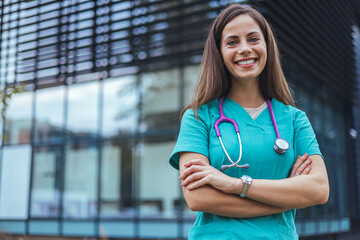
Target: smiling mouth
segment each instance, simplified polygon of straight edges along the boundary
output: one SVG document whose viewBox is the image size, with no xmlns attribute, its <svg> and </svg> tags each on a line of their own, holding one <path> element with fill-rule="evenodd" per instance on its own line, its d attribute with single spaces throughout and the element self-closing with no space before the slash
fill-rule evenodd
<svg viewBox="0 0 360 240">
<path fill-rule="evenodd" d="M 246 65 L 251 64 L 255 62 L 256 62 L 257 59 L 250 59 L 246 60 L 243 60 L 236 62 L 236 64 L 241 65 Z"/>
<path fill-rule="evenodd" d="M 252 58 L 250 59 L 241 60 L 234 63 L 237 63 L 235 64 L 242 65 L 248 65 L 253 63 L 257 61 L 257 60 L 256 58 Z"/>
</svg>

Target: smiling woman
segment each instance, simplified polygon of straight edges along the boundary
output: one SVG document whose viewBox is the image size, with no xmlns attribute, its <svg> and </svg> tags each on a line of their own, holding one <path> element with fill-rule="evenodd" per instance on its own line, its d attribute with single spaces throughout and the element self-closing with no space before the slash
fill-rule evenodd
<svg viewBox="0 0 360 240">
<path fill-rule="evenodd" d="M 233 83 L 240 84 L 251 84 L 258 85 L 258 77 L 263 70 L 265 66 L 267 58 L 266 43 L 263 35 L 259 26 L 253 18 L 247 15 L 239 15 L 226 25 L 222 33 L 221 52 L 226 68 L 229 72 Z"/>
<path fill-rule="evenodd" d="M 270 26 L 260 13 L 250 7 L 237 4 L 228 7 L 216 18 L 211 28 L 204 51 L 202 62 L 202 70 L 197 85 L 193 101 L 183 110 L 181 126 L 177 142 L 170 158 L 170 164 L 179 170 L 185 199 L 190 209 L 198 212 L 195 224 L 189 231 L 189 239 L 274 239 L 293 240 L 298 238 L 295 226 L 295 209 L 326 203 L 329 195 L 329 187 L 325 165 L 312 127 L 305 113 L 294 106 L 294 102 L 280 64 L 278 49 Z"/>
</svg>

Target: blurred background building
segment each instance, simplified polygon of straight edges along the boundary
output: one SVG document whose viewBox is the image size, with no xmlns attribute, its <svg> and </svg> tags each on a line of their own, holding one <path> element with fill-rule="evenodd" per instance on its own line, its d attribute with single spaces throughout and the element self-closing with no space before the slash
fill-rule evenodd
<svg viewBox="0 0 360 240">
<path fill-rule="evenodd" d="M 27 91 L 12 98 L 6 114 L 6 122 L 0 126 L 3 137 L 0 145 L 0 230 L 19 235 L 74 236 L 149 239 L 184 239 L 196 216 L 188 209 L 183 199 L 177 173 L 167 162 L 177 137 L 180 111 L 189 103 L 198 73 L 204 45 L 211 22 L 225 6 L 238 1 L 222 0 L 123 0 L 65 0 L 61 1 L 43 0 L 1 0 L 0 5 L 0 86 L 27 83 Z M 257 7 L 271 23 L 277 34 L 285 72 L 299 107 L 307 112 L 317 136 L 326 162 L 331 188 L 330 200 L 327 204 L 298 211 L 296 224 L 302 239 L 359 239 L 360 195 L 360 144 L 358 134 L 360 127 L 359 92 L 360 80 L 360 2 L 356 0 L 301 0 L 253 0 L 246 2 Z"/>
</svg>

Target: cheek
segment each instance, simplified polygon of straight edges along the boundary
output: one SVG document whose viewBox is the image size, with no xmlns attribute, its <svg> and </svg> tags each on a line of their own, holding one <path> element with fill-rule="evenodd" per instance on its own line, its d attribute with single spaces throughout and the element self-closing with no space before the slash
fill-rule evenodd
<svg viewBox="0 0 360 240">
<path fill-rule="evenodd" d="M 262 54 L 262 58 L 264 59 L 262 59 L 265 64 L 267 61 L 267 51 L 265 46 L 260 49 L 260 50 Z"/>
<path fill-rule="evenodd" d="M 222 52 L 222 57 L 225 64 L 227 66 L 232 63 L 232 57 L 231 53 L 224 51 L 226 52 Z"/>
</svg>

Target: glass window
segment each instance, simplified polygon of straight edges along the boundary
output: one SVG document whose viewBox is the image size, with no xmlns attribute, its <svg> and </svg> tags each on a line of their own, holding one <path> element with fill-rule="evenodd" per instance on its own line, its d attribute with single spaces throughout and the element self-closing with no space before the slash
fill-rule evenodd
<svg viewBox="0 0 360 240">
<path fill-rule="evenodd" d="M 14 95 L 10 101 L 8 108 L 6 112 L 5 132 L 4 141 L 5 144 L 21 144 L 30 142 L 31 135 L 32 103 L 32 93 L 30 92 L 23 93 Z"/>
<path fill-rule="evenodd" d="M 34 150 L 33 165 L 32 187 L 31 204 L 31 212 L 30 210 L 31 217 L 58 217 L 59 211 L 60 178 L 59 172 L 60 168 L 61 156 L 61 147 L 52 147 L 50 148 L 38 148 Z"/>
<path fill-rule="evenodd" d="M 31 146 L 29 145 L 23 145 L 21 146 L 9 146 L 2 149 L 1 175 L 0 188 L 0 218 L 7 219 L 27 219 L 28 213 L 28 204 L 30 172 Z"/>
<path fill-rule="evenodd" d="M 3 107 L 2 101 L 0 101 L 0 149 L 1 147 L 2 146 L 4 137 L 3 132 L 4 128 L 3 130 L 3 121 L 1 111 Z M 1 87 L 1 82 L 0 85 Z"/>
<path fill-rule="evenodd" d="M 126 76 L 105 80 L 104 83 L 104 90 L 102 131 L 103 137 L 108 137 L 120 135 L 125 134 L 131 134 L 135 133 L 138 125 L 138 119 L 139 113 L 138 108 L 139 100 L 138 93 L 135 76 Z"/>
<path fill-rule="evenodd" d="M 180 107 L 179 98 L 180 100 L 179 87 L 179 73 L 178 69 L 177 69 L 146 73 L 142 75 L 142 83 L 141 87 L 142 95 L 142 116 L 140 130 L 142 132 L 158 129 L 163 129 L 176 127 L 178 123 L 178 112 Z"/>
<path fill-rule="evenodd" d="M 64 105 L 65 87 L 61 86 L 62 87 L 47 88 L 36 91 L 35 110 L 35 123 L 34 140 L 43 142 L 56 141 L 56 142 L 61 141 L 63 132 L 64 109 Z"/>
<path fill-rule="evenodd" d="M 323 106 L 324 114 L 324 118 L 323 122 L 324 126 L 324 133 L 323 146 L 325 158 L 329 176 L 331 193 L 328 204 L 329 208 L 329 213 L 338 216 L 346 216 L 348 213 L 346 207 L 347 197 L 346 189 L 342 186 L 347 186 L 346 179 L 346 171 L 347 165 L 344 147 L 343 143 L 345 142 L 344 136 L 345 132 L 342 110 L 341 106 L 334 107 L 327 104 Z"/>
<path fill-rule="evenodd" d="M 91 218 L 96 216 L 97 204 L 97 169 L 98 151 L 96 145 L 89 145 L 78 143 L 74 144 L 68 145 L 66 149 L 65 160 L 65 175 L 63 199 L 63 217 L 68 218 Z"/>
<path fill-rule="evenodd" d="M 133 193 L 133 166 L 134 152 L 132 143 L 128 141 L 116 141 L 118 142 L 107 143 L 102 147 L 101 186 L 101 217 L 125 217 L 123 218 L 133 217 L 135 212 L 134 210 Z"/>
<path fill-rule="evenodd" d="M 200 65 L 192 65 L 190 66 L 186 66 L 184 69 L 184 106 L 187 106 L 191 101 L 193 96 L 195 85 L 199 77 L 200 69 Z"/>
<path fill-rule="evenodd" d="M 314 98 L 310 100 L 312 103 L 310 107 L 311 112 L 309 113 L 308 111 L 307 115 L 308 114 L 311 121 L 312 126 L 317 136 L 318 140 L 322 141 L 324 136 L 323 135 L 323 122 L 324 120 L 322 115 L 323 107 L 322 101 L 316 98 Z"/>
<path fill-rule="evenodd" d="M 310 97 L 309 92 L 304 89 L 300 88 L 296 90 L 296 96 L 295 103 L 297 107 L 298 107 L 307 113 L 309 113 L 311 104 L 310 101 Z"/>
<path fill-rule="evenodd" d="M 148 141 L 144 141 L 137 146 L 137 149 L 139 161 L 137 167 L 138 171 L 140 199 L 140 217 L 149 217 L 174 218 L 177 214 L 179 203 L 182 198 L 180 191 L 180 187 L 179 174 L 177 170 L 171 168 L 167 162 L 175 143 L 172 141 L 163 141 L 159 139 L 149 139 Z"/>
<path fill-rule="evenodd" d="M 99 89 L 98 88 L 99 82 L 92 82 L 90 83 L 76 84 L 69 87 L 68 90 L 68 111 L 67 126 L 68 134 L 73 137 L 79 137 L 83 136 L 88 137 L 97 133 L 98 125 L 98 93 Z"/>
</svg>

